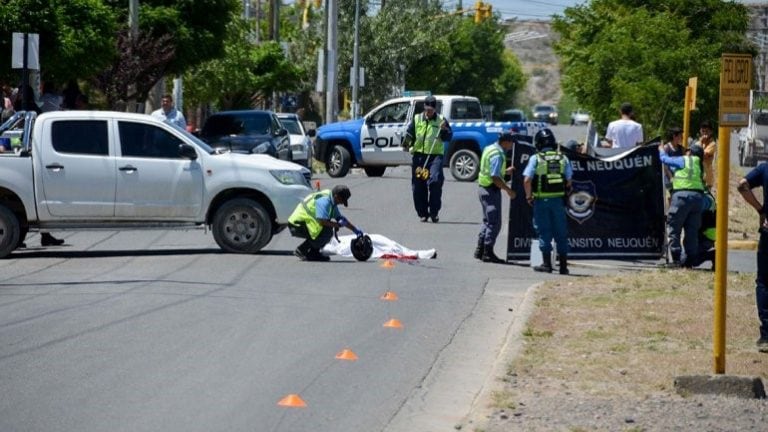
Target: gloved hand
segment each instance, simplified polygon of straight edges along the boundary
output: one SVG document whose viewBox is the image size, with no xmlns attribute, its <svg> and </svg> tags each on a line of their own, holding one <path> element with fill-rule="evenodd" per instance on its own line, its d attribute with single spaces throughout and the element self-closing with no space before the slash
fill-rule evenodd
<svg viewBox="0 0 768 432">
<path fill-rule="evenodd" d="M 341 227 L 345 227 L 349 224 L 348 220 L 344 217 L 342 215 L 337 221 L 337 222 Z"/>
<path fill-rule="evenodd" d="M 364 232 L 358 228 L 356 228 L 352 231 L 359 237 L 365 234 L 364 233 Z"/>
</svg>

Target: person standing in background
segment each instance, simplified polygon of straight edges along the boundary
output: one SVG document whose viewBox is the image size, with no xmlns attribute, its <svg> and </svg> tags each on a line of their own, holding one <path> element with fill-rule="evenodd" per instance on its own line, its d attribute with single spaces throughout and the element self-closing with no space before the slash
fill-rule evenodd
<svg viewBox="0 0 768 432">
<path fill-rule="evenodd" d="M 706 186 L 711 190 L 715 184 L 714 167 L 714 162 L 716 154 L 717 145 L 713 135 L 713 128 L 710 122 L 705 121 L 700 124 L 700 133 L 698 143 L 704 150 L 703 166 L 704 168 L 704 177 Z"/>
<path fill-rule="evenodd" d="M 605 140 L 607 143 L 606 147 L 627 149 L 642 144 L 644 139 L 643 134 L 642 125 L 634 120 L 634 113 L 632 105 L 626 102 L 621 104 L 620 109 L 620 119 L 610 122 L 606 131 Z"/>
</svg>

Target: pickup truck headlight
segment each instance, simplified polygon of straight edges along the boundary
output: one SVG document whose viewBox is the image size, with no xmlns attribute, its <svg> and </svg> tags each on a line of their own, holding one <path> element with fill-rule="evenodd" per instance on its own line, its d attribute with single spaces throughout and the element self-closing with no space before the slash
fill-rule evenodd
<svg viewBox="0 0 768 432">
<path fill-rule="evenodd" d="M 275 179 L 279 182 L 286 185 L 309 185 L 306 179 L 301 170 L 270 170 L 270 172 Z"/>
</svg>

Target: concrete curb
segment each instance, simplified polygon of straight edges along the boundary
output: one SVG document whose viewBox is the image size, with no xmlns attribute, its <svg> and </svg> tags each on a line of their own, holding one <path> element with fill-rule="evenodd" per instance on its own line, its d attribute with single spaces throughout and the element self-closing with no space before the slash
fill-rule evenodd
<svg viewBox="0 0 768 432">
<path fill-rule="evenodd" d="M 757 241 L 751 240 L 728 240 L 728 250 L 757 250 Z"/>
<path fill-rule="evenodd" d="M 473 402 L 468 415 L 462 423 L 469 425 L 484 424 L 493 411 L 492 402 L 492 395 L 504 385 L 499 381 L 507 374 L 506 370 L 508 363 L 518 355 L 523 347 L 524 339 L 523 333 L 530 317 L 536 308 L 536 292 L 545 282 L 538 282 L 527 289 L 523 299 L 514 313 L 514 320 L 507 330 L 507 335 L 487 381 L 483 386 L 476 398 Z"/>
<path fill-rule="evenodd" d="M 748 399 L 765 399 L 766 395 L 762 381 L 759 377 L 730 376 L 726 375 L 697 375 L 695 376 L 679 376 L 675 378 L 674 383 L 675 388 L 678 394 L 685 396 L 688 394 L 704 394 L 725 395 Z"/>
</svg>

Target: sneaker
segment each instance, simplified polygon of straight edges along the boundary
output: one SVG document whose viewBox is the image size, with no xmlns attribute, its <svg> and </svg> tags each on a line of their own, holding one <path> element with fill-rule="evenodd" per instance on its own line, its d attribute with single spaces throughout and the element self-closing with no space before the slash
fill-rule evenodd
<svg viewBox="0 0 768 432">
<path fill-rule="evenodd" d="M 764 353 L 768 353 L 768 339 L 765 339 L 761 338 L 757 340 L 756 345 L 759 352 Z"/>
<path fill-rule="evenodd" d="M 424 223 L 428 222 L 428 217 L 422 217 L 421 216 L 420 221 Z"/>
<path fill-rule="evenodd" d="M 319 251 L 315 249 L 311 249 L 306 255 L 306 261 L 310 261 L 325 262 L 330 261 L 330 257 L 324 255 Z"/>
<path fill-rule="evenodd" d="M 439 221 L 439 217 L 437 216 L 432 216 L 431 219 L 433 223 L 438 223 Z"/>
</svg>

